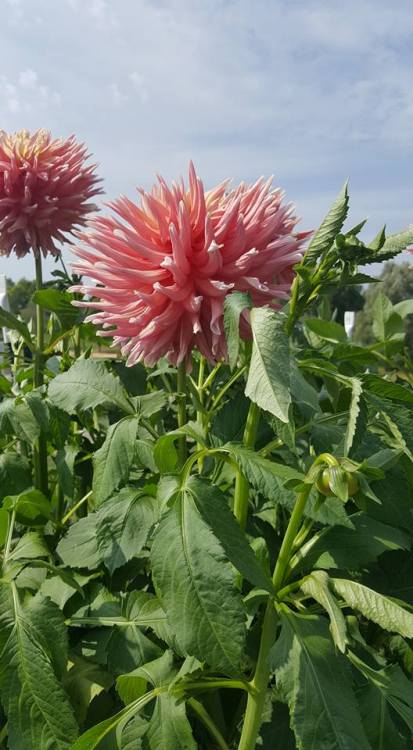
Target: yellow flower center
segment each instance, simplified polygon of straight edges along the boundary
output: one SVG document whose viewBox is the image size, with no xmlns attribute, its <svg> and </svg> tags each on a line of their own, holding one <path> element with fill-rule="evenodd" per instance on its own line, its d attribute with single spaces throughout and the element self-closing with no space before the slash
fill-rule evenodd
<svg viewBox="0 0 413 750">
<path fill-rule="evenodd" d="M 49 133 L 42 129 L 31 135 L 28 130 L 23 129 L 12 135 L 10 135 L 0 130 L 0 142 L 3 149 L 11 157 L 13 153 L 22 159 L 34 156 L 40 153 L 47 144 L 49 140 Z"/>
</svg>

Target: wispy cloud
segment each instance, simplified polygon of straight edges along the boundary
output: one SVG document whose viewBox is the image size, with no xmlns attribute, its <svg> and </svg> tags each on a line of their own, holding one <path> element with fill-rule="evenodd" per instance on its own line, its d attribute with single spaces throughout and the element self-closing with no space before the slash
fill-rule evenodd
<svg viewBox="0 0 413 750">
<path fill-rule="evenodd" d="M 391 5 L 385 0 L 284 0 L 188 0 L 124 0 L 119 4 L 108 0 L 7 0 L 0 32 L 3 52 L 1 120 L 3 129 L 50 127 L 56 134 L 76 132 L 96 155 L 109 197 L 121 192 L 132 194 L 137 184 L 149 185 L 158 170 L 171 177 L 184 171 L 191 156 L 208 184 L 230 174 L 236 179 L 254 179 L 258 174 L 274 174 L 297 205 L 305 226 L 315 226 L 347 175 L 351 178 L 355 216 L 368 213 L 374 225 L 386 220 L 391 230 L 413 221 L 410 159 L 413 155 L 413 72 L 411 43 L 413 20 L 410 0 Z"/>
</svg>

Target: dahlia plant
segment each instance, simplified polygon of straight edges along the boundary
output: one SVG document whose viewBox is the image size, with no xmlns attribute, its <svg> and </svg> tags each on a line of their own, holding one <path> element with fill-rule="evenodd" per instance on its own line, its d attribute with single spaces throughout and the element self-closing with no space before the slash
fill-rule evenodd
<svg viewBox="0 0 413 750">
<path fill-rule="evenodd" d="M 83 225 L 89 213 L 97 208 L 90 200 L 101 191 L 98 185 L 99 181 L 95 173 L 95 165 L 87 165 L 88 154 L 84 145 L 77 143 L 74 136 L 53 140 L 49 131 L 40 130 L 32 134 L 24 129 L 12 135 L 0 130 L 0 255 L 8 256 L 14 251 L 19 259 L 32 251 L 35 260 L 36 286 L 39 293 L 43 286 L 41 257 L 50 254 L 56 257 L 61 253 L 56 243 L 66 242 L 76 227 Z M 36 325 L 37 339 L 34 348 L 34 385 L 39 388 L 43 383 L 44 322 L 42 305 L 36 304 Z M 47 492 L 47 464 L 45 442 L 40 438 L 36 451 L 36 487 Z"/>
<path fill-rule="evenodd" d="M 384 229 L 369 245 L 358 237 L 364 222 L 344 231 L 349 202 L 346 185 L 316 233 L 300 233 L 292 207 L 265 181 L 233 188 L 226 182 L 206 192 L 191 165 L 188 185 L 159 183 L 135 203 L 123 197 L 109 205 L 113 213 L 94 218 L 78 236 L 74 278 L 60 277 L 60 289 L 46 288 L 36 300 L 49 314 L 43 346 L 45 385 L 33 383 L 30 363 L 21 362 L 0 377 L 0 544 L 3 551 L 0 597 L 0 745 L 11 750 L 193 750 L 275 748 L 286 750 L 407 750 L 413 746 L 413 615 L 411 534 L 413 530 L 413 367 L 404 343 L 404 318 L 413 311 L 409 300 L 393 305 L 383 294 L 376 297 L 375 343 L 362 349 L 337 321 L 340 295 L 348 288 L 373 281 L 357 267 L 389 259 L 413 242 L 412 230 L 386 238 Z M 44 491 L 33 486 L 38 438 L 46 447 L 48 482 Z M 16 339 L 34 347 L 29 326 L 0 309 L 0 322 L 13 329 Z M 77 349 L 68 344 L 75 328 Z"/>
</svg>

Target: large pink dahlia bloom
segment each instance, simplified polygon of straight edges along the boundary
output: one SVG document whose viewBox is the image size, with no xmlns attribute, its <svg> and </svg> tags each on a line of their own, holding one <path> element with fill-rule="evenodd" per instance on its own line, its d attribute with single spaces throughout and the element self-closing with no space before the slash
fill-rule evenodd
<svg viewBox="0 0 413 750">
<path fill-rule="evenodd" d="M 96 186 L 99 181 L 94 173 L 95 165 L 86 166 L 85 162 L 88 158 L 86 147 L 76 142 L 74 137 L 52 140 L 50 132 L 40 130 L 31 134 L 25 129 L 11 135 L 0 130 L 0 255 L 9 255 L 14 250 L 19 258 L 31 250 L 37 255 L 41 251 L 45 255 L 49 252 L 55 256 L 59 252 L 54 241 L 67 241 L 65 233 L 72 233 L 73 227 L 83 225 L 89 212 L 96 209 L 95 205 L 87 201 L 102 190 Z"/>
<path fill-rule="evenodd" d="M 195 345 L 212 363 L 226 357 L 226 343 L 223 326 L 223 309 L 225 297 L 235 289 L 249 292 L 255 306 L 275 305 L 288 297 L 293 275 L 293 267 L 301 258 L 301 246 L 308 233 L 294 234 L 296 219 L 291 205 L 282 203 L 283 195 L 280 189 L 271 190 L 271 180 L 260 179 L 251 186 L 243 184 L 229 191 L 227 181 L 206 192 L 191 163 L 189 171 L 189 188 L 182 181 L 169 187 L 161 177 L 149 194 L 141 189 L 141 204 L 137 205 L 124 196 L 108 206 L 117 214 L 108 218 L 98 216 L 90 222 L 88 231 L 78 235 L 83 244 L 73 250 L 79 259 L 73 267 L 75 271 L 96 281 L 99 286 L 79 285 L 73 290 L 99 299 L 78 303 L 96 310 L 88 319 L 102 328 L 100 336 L 114 336 L 114 346 L 120 346 L 130 366 L 143 359 L 151 367 L 165 354 L 173 365 L 186 361 Z M 242 333 L 248 336 L 248 324 L 244 319 Z"/>
</svg>

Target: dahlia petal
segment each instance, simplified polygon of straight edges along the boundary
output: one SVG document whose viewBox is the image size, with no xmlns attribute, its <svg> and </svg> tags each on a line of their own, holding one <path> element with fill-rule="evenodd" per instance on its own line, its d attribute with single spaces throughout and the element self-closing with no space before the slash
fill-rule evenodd
<svg viewBox="0 0 413 750">
<path fill-rule="evenodd" d="M 280 300 L 288 298 L 294 274 L 293 267 L 302 258 L 302 245 L 310 233 L 294 233 L 296 222 L 291 205 L 283 203 L 284 197 L 281 190 L 271 188 L 272 180 L 259 179 L 252 185 L 241 184 L 228 192 L 229 180 L 206 192 L 191 162 L 187 189 L 182 179 L 169 187 L 161 176 L 149 193 L 139 188 L 140 204 L 123 197 L 110 204 L 113 216 L 95 218 L 82 233 L 76 233 L 82 244 L 74 250 L 78 258 L 73 268 L 101 286 L 77 285 L 75 291 L 94 296 L 92 301 L 76 302 L 93 310 L 88 319 L 100 327 L 100 334 L 113 339 L 113 344 L 119 346 L 129 365 L 141 361 L 153 366 L 162 355 L 175 365 L 185 362 L 189 368 L 191 350 L 195 345 L 212 363 L 226 357 L 226 342 L 223 326 L 223 309 L 225 297 L 233 289 L 249 292 L 255 305 L 280 306 Z M 243 338 L 251 338 L 248 310 L 244 312 L 240 320 L 240 333 Z M 65 171 L 62 160 L 59 180 L 64 181 L 64 189 L 73 182 L 71 172 L 73 161 L 68 161 L 70 169 Z M 4 202 L 5 215 L 14 211 L 14 206 Z M 71 207 L 69 201 L 65 207 L 66 215 L 70 215 Z M 0 201 L 10 198 L 5 192 Z"/>
</svg>

